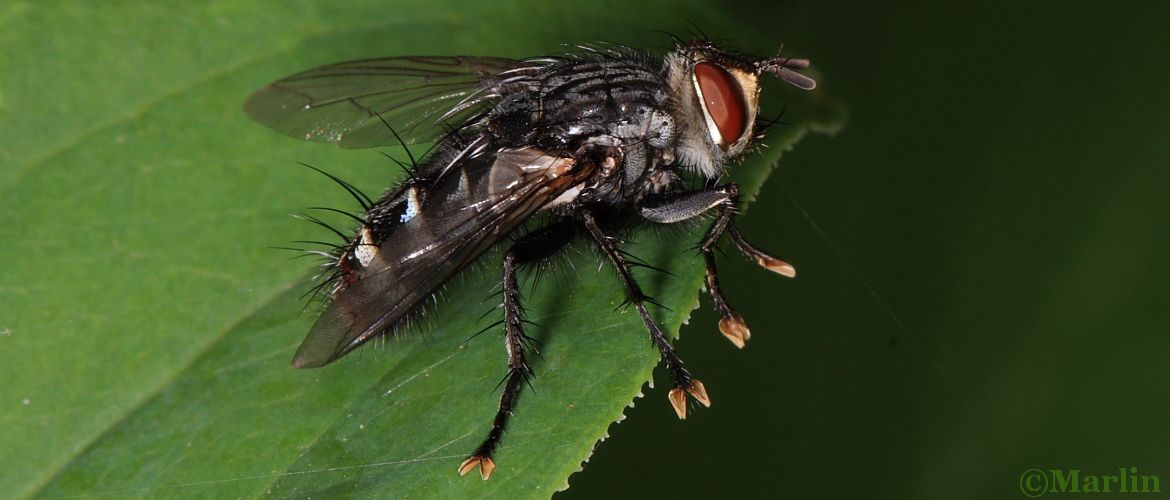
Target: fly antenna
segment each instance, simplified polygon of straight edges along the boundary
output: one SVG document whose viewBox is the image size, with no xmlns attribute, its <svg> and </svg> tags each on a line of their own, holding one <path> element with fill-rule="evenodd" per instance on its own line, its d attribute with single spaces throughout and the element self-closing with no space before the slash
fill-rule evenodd
<svg viewBox="0 0 1170 500">
<path fill-rule="evenodd" d="M 816 81 L 812 78 L 806 75 L 799 73 L 793 70 L 807 69 L 810 65 L 809 59 L 776 56 L 756 63 L 757 72 L 771 74 L 795 86 L 804 90 L 813 90 L 816 86 Z"/>
</svg>

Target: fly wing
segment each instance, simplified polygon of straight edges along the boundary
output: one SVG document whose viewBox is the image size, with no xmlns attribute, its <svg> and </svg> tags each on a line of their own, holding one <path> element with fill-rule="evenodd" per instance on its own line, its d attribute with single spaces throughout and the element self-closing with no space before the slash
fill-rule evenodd
<svg viewBox="0 0 1170 500">
<path fill-rule="evenodd" d="M 538 63 L 491 57 L 395 57 L 352 61 L 319 67 L 281 79 L 252 94 L 244 104 L 244 110 L 254 120 L 285 135 L 306 140 L 336 143 L 344 148 L 360 148 L 396 144 L 397 139 L 387 131 L 383 118 L 406 143 L 427 142 L 443 135 L 451 127 L 457 127 L 481 110 L 483 104 L 497 96 L 493 90 L 506 72 L 524 72 L 526 68 L 535 68 Z"/>
<path fill-rule="evenodd" d="M 503 149 L 495 154 L 484 154 L 447 173 L 427 193 L 411 187 L 400 190 L 396 196 L 372 211 L 390 215 L 397 224 L 380 235 L 373 234 L 378 230 L 364 229 L 353 251 L 361 266 L 335 290 L 329 304 L 297 351 L 293 364 L 300 368 L 324 365 L 348 353 L 369 339 L 396 325 L 442 285 L 510 231 L 587 175 L 572 159 L 548 155 L 534 148 Z"/>
</svg>

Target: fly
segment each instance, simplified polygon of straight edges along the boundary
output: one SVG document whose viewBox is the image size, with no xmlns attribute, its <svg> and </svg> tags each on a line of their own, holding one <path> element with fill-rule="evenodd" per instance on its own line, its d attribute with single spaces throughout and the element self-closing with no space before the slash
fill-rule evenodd
<svg viewBox="0 0 1170 500">
<path fill-rule="evenodd" d="M 339 180 L 364 205 L 358 233 L 329 254 L 328 304 L 297 351 L 292 364 L 299 368 L 319 367 L 339 359 L 373 338 L 393 332 L 411 318 L 438 289 L 492 247 L 510 239 L 502 260 L 503 322 L 507 370 L 497 414 L 485 439 L 458 468 L 460 476 L 477 469 L 485 481 L 494 470 L 494 456 L 525 380 L 532 377 L 517 269 L 549 258 L 578 236 L 592 240 L 615 270 L 673 381 L 668 398 L 680 419 L 687 416 L 687 395 L 706 407 L 711 404 L 703 384 L 691 375 L 645 306 L 649 301 L 631 272 L 631 264 L 614 235 L 622 229 L 644 224 L 673 224 L 712 214 L 714 221 L 697 246 L 706 262 L 706 287 L 722 317 L 718 328 L 736 346 L 742 348 L 751 334 L 744 321 L 721 295 L 713 250 L 725 234 L 742 253 L 770 271 L 792 278 L 795 268 L 750 244 L 735 226 L 738 185 L 719 182 L 731 162 L 743 156 L 761 136 L 757 126 L 761 75 L 769 74 L 802 89 L 813 90 L 816 81 L 795 71 L 809 67 L 809 60 L 778 57 L 751 59 L 722 50 L 705 39 L 677 45 L 665 58 L 619 46 L 587 47 L 585 53 L 520 60 L 490 57 L 398 57 L 352 61 L 320 67 L 281 79 L 254 93 L 243 106 L 249 117 L 287 136 L 355 148 L 437 141 L 435 149 L 411 166 L 408 178 L 374 202 Z M 702 179 L 705 188 L 690 190 L 686 178 Z M 538 220 L 540 227 L 520 234 L 520 225 Z"/>
</svg>

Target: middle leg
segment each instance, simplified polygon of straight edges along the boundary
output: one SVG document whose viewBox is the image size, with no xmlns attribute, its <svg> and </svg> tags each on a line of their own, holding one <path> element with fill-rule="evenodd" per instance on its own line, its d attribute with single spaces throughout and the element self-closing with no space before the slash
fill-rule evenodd
<svg viewBox="0 0 1170 500">
<path fill-rule="evenodd" d="M 665 363 L 666 368 L 674 383 L 674 388 L 668 393 L 668 398 L 680 419 L 685 419 L 687 411 L 686 394 L 690 395 L 702 405 L 710 407 L 710 400 L 702 383 L 691 376 L 669 342 L 661 328 L 646 309 L 645 303 L 648 299 L 634 278 L 629 264 L 611 236 L 607 235 L 600 226 L 591 212 L 586 211 L 582 214 L 585 227 L 613 265 L 626 289 L 627 299 L 637 310 L 643 322 L 649 331 L 652 342 L 659 351 L 661 360 Z"/>
</svg>

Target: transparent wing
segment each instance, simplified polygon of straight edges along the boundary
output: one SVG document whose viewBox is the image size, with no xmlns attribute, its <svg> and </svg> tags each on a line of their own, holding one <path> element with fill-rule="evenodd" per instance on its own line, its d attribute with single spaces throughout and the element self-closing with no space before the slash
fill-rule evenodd
<svg viewBox="0 0 1170 500">
<path fill-rule="evenodd" d="M 506 150 L 472 159 L 444 175 L 426 194 L 426 199 L 419 201 L 419 193 L 407 187 L 381 207 L 371 209 L 400 222 L 391 228 L 352 281 L 341 286 L 296 353 L 293 364 L 302 368 L 324 365 L 348 353 L 369 339 L 397 324 L 446 282 L 518 225 L 582 179 L 585 169 L 573 169 L 575 160 L 547 155 L 533 148 Z"/>
<path fill-rule="evenodd" d="M 427 142 L 443 135 L 451 127 L 456 127 L 479 111 L 484 103 L 495 96 L 492 90 L 503 72 L 534 65 L 523 61 L 490 57 L 395 57 L 344 62 L 316 68 L 281 79 L 252 94 L 244 104 L 244 110 L 254 120 L 288 136 L 312 141 L 336 143 L 344 148 L 360 148 L 397 144 L 397 140 L 382 122 L 379 115 L 408 143 Z"/>
</svg>

